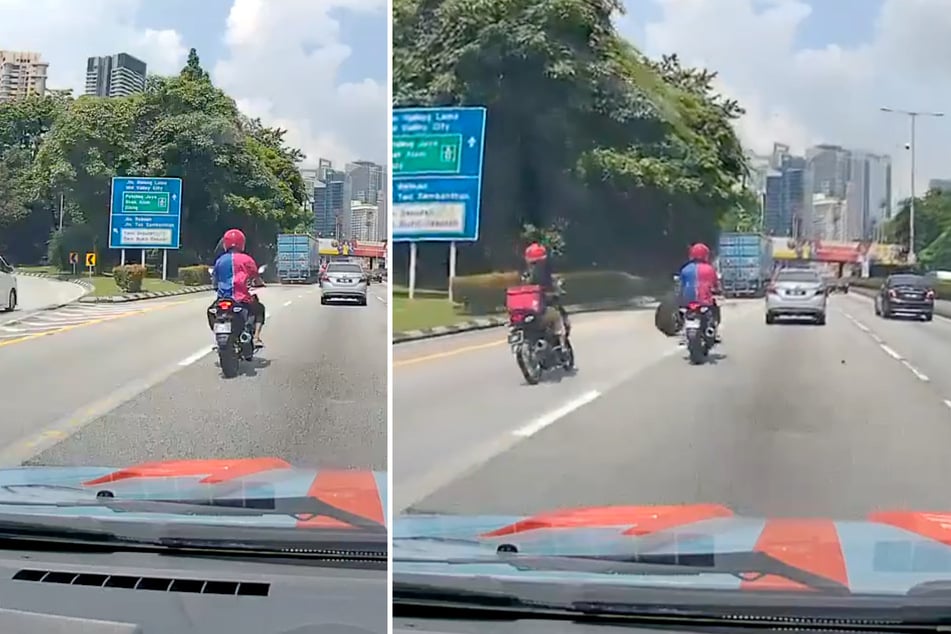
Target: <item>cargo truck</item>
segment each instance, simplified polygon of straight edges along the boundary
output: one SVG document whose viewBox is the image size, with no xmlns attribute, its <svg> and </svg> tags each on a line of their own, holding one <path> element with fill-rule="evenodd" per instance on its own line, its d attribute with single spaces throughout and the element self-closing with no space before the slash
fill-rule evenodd
<svg viewBox="0 0 951 634">
<path fill-rule="evenodd" d="M 319 278 L 320 258 L 318 241 L 313 236 L 306 234 L 279 234 L 277 238 L 277 275 L 280 283 L 313 283 Z"/>
<path fill-rule="evenodd" d="M 772 271 L 772 241 L 767 237 L 757 233 L 724 233 L 719 237 L 717 251 L 717 266 L 724 297 L 764 297 Z"/>
</svg>

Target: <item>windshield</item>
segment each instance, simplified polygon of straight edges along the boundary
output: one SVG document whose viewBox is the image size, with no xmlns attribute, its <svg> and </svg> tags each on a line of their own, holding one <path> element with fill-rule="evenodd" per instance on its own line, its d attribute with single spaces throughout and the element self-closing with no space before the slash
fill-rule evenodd
<svg viewBox="0 0 951 634">
<path fill-rule="evenodd" d="M 363 273 L 363 269 L 359 265 L 343 264 L 337 264 L 333 263 L 328 266 L 327 271 L 333 273 L 354 273 L 359 274 Z"/>
<path fill-rule="evenodd" d="M 811 271 L 783 271 L 777 274 L 776 279 L 777 282 L 789 282 L 812 283 L 816 283 L 820 281 L 819 275 Z"/>
<path fill-rule="evenodd" d="M 842 591 L 904 597 L 920 583 L 951 579 L 950 497 L 942 491 L 950 442 L 951 285 L 935 280 L 933 292 L 880 292 L 886 279 L 912 281 L 905 271 L 951 269 L 947 102 L 929 95 L 911 57 L 930 41 L 928 9 L 870 0 L 861 14 L 835 15 L 834 2 L 494 2 L 475 12 L 466 3 L 395 1 L 392 129 L 393 272 L 394 576 L 409 584 L 415 574 L 444 575 L 444 588 L 503 591 L 512 579 L 561 583 L 561 599 L 593 600 L 598 584 L 662 588 L 670 605 L 683 598 L 682 588 L 721 590 L 733 605 L 750 605 L 767 590 L 793 594 L 805 606 Z M 520 270 L 547 261 L 564 286 L 544 290 L 521 281 Z M 647 594 L 616 592 L 613 599 L 637 603 Z"/>
<path fill-rule="evenodd" d="M 172 5 L 105 0 L 90 8 L 60 0 L 40 4 L 11 0 L 0 11 L 0 303 L 0 536 L 58 533 L 79 542 L 101 533 L 121 547 L 140 542 L 196 544 L 198 550 L 278 549 L 301 563 L 320 549 L 339 550 L 341 558 L 386 556 L 387 294 L 385 285 L 322 288 L 320 268 L 334 257 L 350 257 L 355 264 L 331 268 L 349 271 L 381 266 L 386 258 L 387 45 L 385 3 L 340 7 L 268 5 L 267 20 L 237 0 L 199 8 L 191 21 Z M 7 276 L 4 260 L 17 268 Z"/>
<path fill-rule="evenodd" d="M 894 276 L 889 279 L 888 284 L 890 287 L 901 286 L 928 287 L 930 283 L 923 277 L 915 275 L 900 275 L 898 276 Z"/>
</svg>

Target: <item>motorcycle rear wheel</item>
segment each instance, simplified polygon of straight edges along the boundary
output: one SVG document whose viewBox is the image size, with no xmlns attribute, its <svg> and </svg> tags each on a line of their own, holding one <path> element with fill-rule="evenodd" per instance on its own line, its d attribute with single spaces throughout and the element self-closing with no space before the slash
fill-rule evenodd
<svg viewBox="0 0 951 634">
<path fill-rule="evenodd" d="M 537 385 L 540 381 L 542 373 L 542 369 L 540 361 L 532 346 L 529 342 L 523 342 L 519 347 L 516 356 L 517 364 L 526 381 L 530 385 Z"/>
<path fill-rule="evenodd" d="M 223 346 L 219 346 L 218 350 L 220 367 L 225 378 L 233 378 L 237 376 L 239 367 L 239 357 L 234 345 L 230 344 Z"/>
<path fill-rule="evenodd" d="M 688 337 L 688 350 L 691 364 L 698 365 L 704 363 L 707 353 L 705 345 L 702 337 L 699 333 L 693 337 Z"/>
</svg>

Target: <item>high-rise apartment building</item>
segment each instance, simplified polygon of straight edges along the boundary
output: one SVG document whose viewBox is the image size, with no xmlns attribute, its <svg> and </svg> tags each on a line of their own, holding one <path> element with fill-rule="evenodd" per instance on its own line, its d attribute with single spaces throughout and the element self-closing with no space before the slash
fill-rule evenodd
<svg viewBox="0 0 951 634">
<path fill-rule="evenodd" d="M 120 53 L 115 55 L 102 57 L 90 57 L 87 61 L 85 94 L 103 97 L 122 97 L 141 92 L 145 89 L 147 72 L 147 67 L 146 63 L 126 53 Z"/>
<path fill-rule="evenodd" d="M 0 102 L 9 101 L 26 97 L 31 94 L 45 95 L 48 70 L 48 63 L 43 61 L 40 54 L 35 52 L 0 50 Z"/>
<path fill-rule="evenodd" d="M 385 167 L 369 161 L 357 161 L 347 164 L 345 170 L 351 182 L 351 195 L 353 200 L 374 205 L 378 202 L 380 194 L 385 182 Z"/>
<path fill-rule="evenodd" d="M 849 180 L 851 163 L 851 152 L 843 147 L 835 145 L 824 144 L 809 148 L 806 153 L 806 157 L 812 185 L 812 194 L 821 194 L 827 197 L 844 199 L 846 195 L 846 186 Z"/>
<path fill-rule="evenodd" d="M 351 201 L 350 228 L 350 237 L 357 240 L 370 241 L 375 241 L 379 239 L 377 235 L 377 221 L 378 207 L 374 204 L 364 203 L 356 201 Z"/>
<path fill-rule="evenodd" d="M 774 159 L 771 163 L 777 167 L 767 175 L 764 205 L 764 229 L 768 234 L 777 236 L 808 237 L 812 230 L 812 219 L 804 217 L 805 203 L 805 159 L 782 152 L 774 152 Z"/>
<path fill-rule="evenodd" d="M 351 204 L 350 185 L 345 173 L 328 167 L 323 174 L 324 178 L 316 183 L 313 201 L 314 223 L 314 231 L 319 237 L 343 239 L 350 237 L 351 219 L 350 208 Z"/>
</svg>

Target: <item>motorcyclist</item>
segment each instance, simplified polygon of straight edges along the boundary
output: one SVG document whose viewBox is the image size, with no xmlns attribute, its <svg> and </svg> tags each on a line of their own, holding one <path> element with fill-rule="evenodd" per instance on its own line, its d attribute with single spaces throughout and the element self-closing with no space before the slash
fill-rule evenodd
<svg viewBox="0 0 951 634">
<path fill-rule="evenodd" d="M 551 262 L 546 247 L 536 242 L 529 245 L 524 252 L 524 258 L 526 267 L 522 278 L 530 283 L 541 286 L 545 295 L 546 305 L 555 308 L 561 317 L 565 341 L 570 334 L 571 327 L 568 314 L 561 301 L 561 290 L 554 277 Z"/>
<path fill-rule="evenodd" d="M 715 267 L 709 263 L 711 253 L 709 247 L 702 243 L 695 243 L 688 250 L 688 262 L 683 265 L 679 271 L 680 301 L 681 307 L 685 307 L 691 302 L 696 302 L 709 308 L 712 314 L 716 331 L 716 341 L 721 342 L 719 327 L 721 323 L 720 308 L 716 301 L 714 296 L 718 286 L 718 276 Z"/>
<path fill-rule="evenodd" d="M 245 252 L 246 238 L 240 229 L 229 229 L 224 234 L 219 244 L 224 252 L 218 256 L 212 270 L 212 279 L 217 291 L 217 299 L 229 297 L 245 307 L 247 311 L 255 317 L 254 346 L 263 347 L 261 333 L 266 317 L 266 309 L 258 297 L 250 292 L 251 284 L 265 285 L 259 274 L 257 262 Z M 213 316 L 209 314 L 209 323 L 213 322 Z"/>
</svg>

